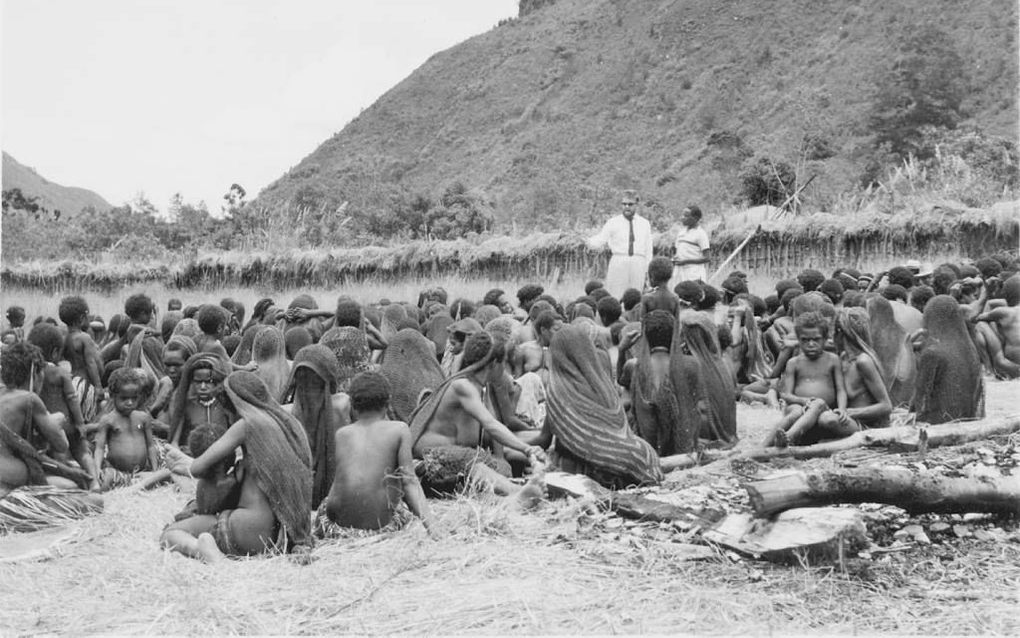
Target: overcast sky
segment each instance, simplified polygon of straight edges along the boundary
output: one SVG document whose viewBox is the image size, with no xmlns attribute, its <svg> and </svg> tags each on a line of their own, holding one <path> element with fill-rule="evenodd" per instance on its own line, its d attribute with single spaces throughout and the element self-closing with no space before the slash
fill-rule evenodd
<svg viewBox="0 0 1020 638">
<path fill-rule="evenodd" d="M 232 181 L 245 186 L 250 198 L 294 165 L 433 54 L 493 27 L 500 19 L 516 15 L 517 0 L 125 0 L 2 0 L 2 149 L 55 183 L 92 189 L 117 206 L 143 192 L 161 210 L 177 191 L 189 202 L 204 200 L 215 214 Z"/>
</svg>

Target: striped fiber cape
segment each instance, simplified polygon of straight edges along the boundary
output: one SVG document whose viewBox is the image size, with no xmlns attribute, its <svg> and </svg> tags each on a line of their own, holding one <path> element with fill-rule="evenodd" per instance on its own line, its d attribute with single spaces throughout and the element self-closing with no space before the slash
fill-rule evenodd
<svg viewBox="0 0 1020 638">
<path fill-rule="evenodd" d="M 551 363 L 549 378 L 547 423 L 557 440 L 557 447 L 590 466 L 592 478 L 615 486 L 657 484 L 663 479 L 658 457 L 652 448 L 629 428 L 624 411 L 611 377 L 598 360 L 595 348 L 585 327 L 567 325 L 560 329 L 554 336 L 550 345 Z"/>
</svg>

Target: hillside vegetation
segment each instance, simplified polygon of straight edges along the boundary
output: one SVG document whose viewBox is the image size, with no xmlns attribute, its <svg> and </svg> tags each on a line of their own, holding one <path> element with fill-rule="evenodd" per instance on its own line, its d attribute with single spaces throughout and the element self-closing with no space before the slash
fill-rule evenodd
<svg viewBox="0 0 1020 638">
<path fill-rule="evenodd" d="M 521 0 L 521 16 L 433 57 L 251 202 L 236 184 L 223 218 L 176 196 L 164 217 L 145 199 L 117 209 L 87 208 L 70 219 L 40 213 L 36 197 L 4 184 L 2 280 L 44 285 L 67 281 L 112 285 L 141 279 L 192 285 L 221 280 L 287 285 L 302 278 L 393 278 L 446 271 L 512 277 L 598 270 L 605 256 L 585 249 L 580 240 L 617 208 L 619 189 L 636 187 L 666 253 L 678 209 L 695 202 L 705 211 L 717 259 L 749 233 L 739 209 L 747 205 L 782 204 L 794 193 L 792 213 L 771 224 L 745 249 L 745 267 L 783 273 L 807 260 L 825 269 L 829 259 L 865 263 L 911 258 L 948 259 L 1015 249 L 1020 225 L 1018 198 L 1016 4 L 1002 0 L 972 0 L 964 10 L 949 1 L 893 0 L 840 3 L 781 0 L 765 3 L 695 0 Z"/>
<path fill-rule="evenodd" d="M 489 205 L 496 229 L 523 232 L 536 227 L 589 225 L 614 207 L 617 188 L 634 187 L 643 192 L 650 216 L 660 217 L 696 201 L 712 215 L 735 203 L 782 198 L 784 190 L 817 175 L 802 197 L 811 210 L 832 210 L 842 198 L 872 181 L 888 164 L 933 151 L 941 133 L 962 130 L 1012 149 L 991 162 L 1015 163 L 1017 71 L 1016 3 L 1009 0 L 861 0 L 848 2 L 707 0 L 560 0 L 522 2 L 522 16 L 434 56 L 257 196 L 254 205 L 271 210 L 298 209 L 327 217 L 416 216 L 412 202 L 437 198 L 452 182 L 460 183 Z M 754 176 L 782 176 L 781 188 L 755 189 Z M 996 200 L 995 193 L 983 193 L 966 203 L 974 207 Z"/>
<path fill-rule="evenodd" d="M 106 210 L 113 207 L 102 197 L 93 191 L 83 188 L 64 186 L 48 180 L 33 169 L 21 164 L 7 152 L 2 152 L 2 183 L 4 191 L 12 191 L 17 188 L 25 197 L 35 198 L 35 203 L 51 215 L 60 210 L 61 215 L 76 216 L 83 208 L 90 207 L 96 210 Z"/>
</svg>

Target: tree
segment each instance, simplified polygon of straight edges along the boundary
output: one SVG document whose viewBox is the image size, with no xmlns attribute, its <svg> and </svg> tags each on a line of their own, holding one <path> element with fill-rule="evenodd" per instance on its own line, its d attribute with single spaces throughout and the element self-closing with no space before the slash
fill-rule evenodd
<svg viewBox="0 0 1020 638">
<path fill-rule="evenodd" d="M 904 39 L 897 56 L 886 71 L 878 77 L 869 123 L 874 135 L 874 146 L 903 160 L 910 154 L 926 160 L 923 130 L 926 126 L 953 129 L 963 117 L 961 104 L 968 90 L 963 60 L 957 52 L 949 35 L 935 27 L 928 26 Z"/>
<path fill-rule="evenodd" d="M 16 211 L 18 210 L 33 213 L 38 212 L 41 208 L 38 202 L 38 197 L 34 196 L 25 196 L 19 188 L 13 188 L 11 189 L 2 191 L 2 208 L 3 212 Z"/>
<path fill-rule="evenodd" d="M 222 197 L 225 201 L 222 207 L 222 212 L 226 215 L 231 214 L 245 205 L 246 190 L 240 184 L 232 183 L 228 192 Z"/>
</svg>

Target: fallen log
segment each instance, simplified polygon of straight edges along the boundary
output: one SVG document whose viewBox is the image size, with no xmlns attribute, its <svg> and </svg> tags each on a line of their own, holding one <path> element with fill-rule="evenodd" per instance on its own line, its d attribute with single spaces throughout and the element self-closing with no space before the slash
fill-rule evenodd
<svg viewBox="0 0 1020 638">
<path fill-rule="evenodd" d="M 843 451 L 864 447 L 885 447 L 893 450 L 914 452 L 942 446 L 958 445 L 969 442 L 983 440 L 993 436 L 1005 435 L 1020 431 L 1020 415 L 1013 415 L 1004 419 L 958 422 L 934 425 L 901 426 L 863 430 L 845 438 L 806 446 L 794 446 L 783 448 L 770 447 L 747 450 L 736 453 L 731 457 L 760 461 L 776 458 L 805 459 L 827 457 Z"/>
<path fill-rule="evenodd" d="M 835 562 L 865 546 L 867 542 L 866 529 L 862 515 L 858 510 L 846 508 L 804 508 L 784 511 L 773 520 L 754 518 L 749 514 L 729 514 L 713 527 L 701 533 L 703 539 L 754 557 L 782 563 L 804 563 Z"/>
<path fill-rule="evenodd" d="M 919 472 L 905 468 L 864 467 L 841 470 L 798 471 L 744 484 L 757 517 L 766 517 L 788 509 L 844 503 L 880 503 L 898 506 L 912 513 L 953 513 L 982 512 L 1002 514 L 1020 514 L 1020 476 L 949 477 L 935 472 Z"/>
</svg>

